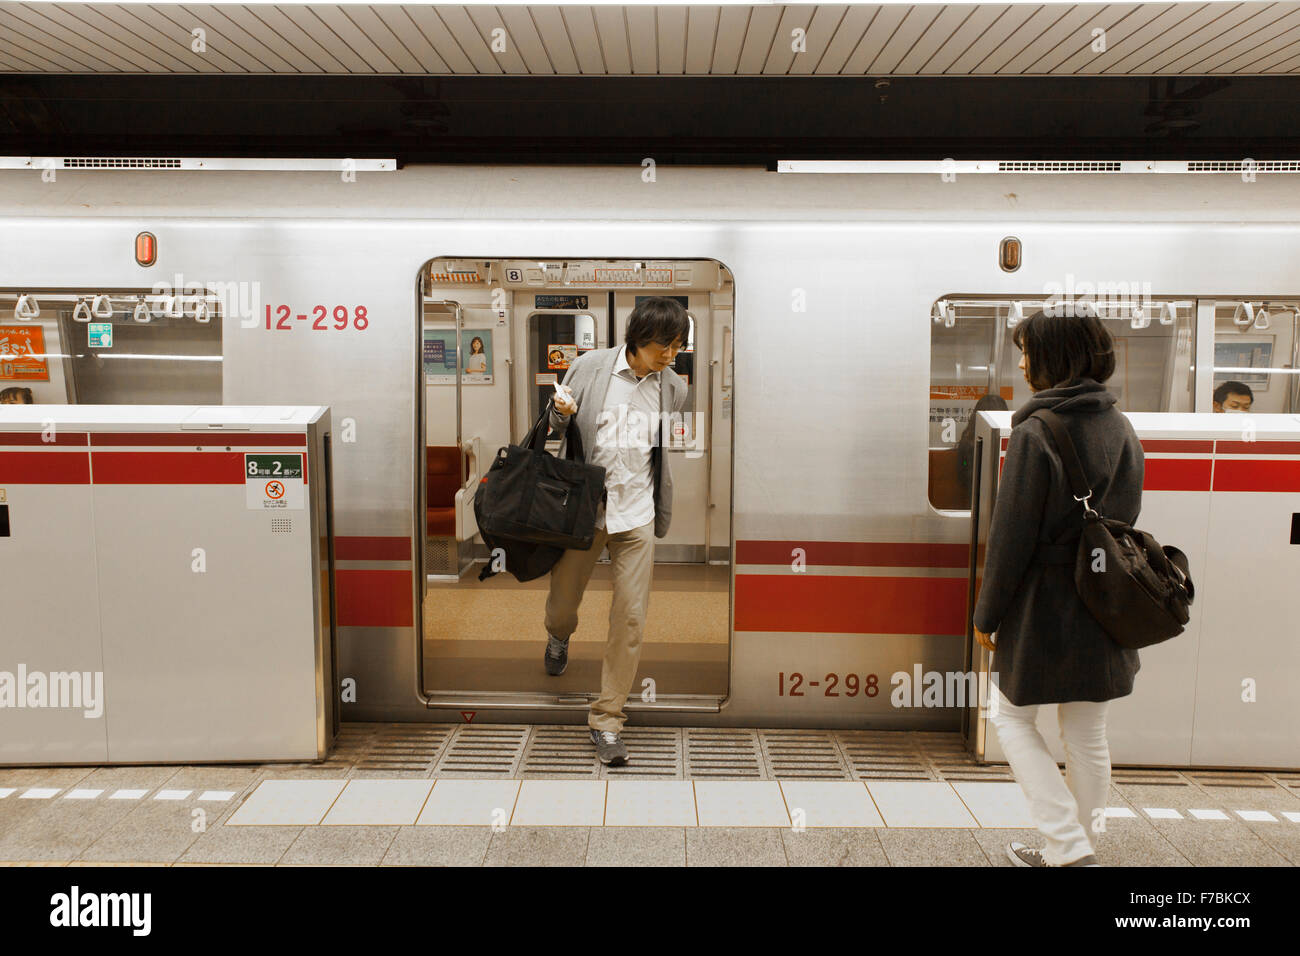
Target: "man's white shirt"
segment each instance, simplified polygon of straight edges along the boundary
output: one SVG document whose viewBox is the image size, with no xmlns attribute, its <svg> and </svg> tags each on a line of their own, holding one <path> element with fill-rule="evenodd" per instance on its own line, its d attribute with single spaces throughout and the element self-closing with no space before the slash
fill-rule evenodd
<svg viewBox="0 0 1300 956">
<path fill-rule="evenodd" d="M 598 513 L 596 526 L 613 534 L 642 526 L 654 518 L 653 482 L 651 472 L 651 444 L 659 412 L 660 373 L 656 370 L 638 380 L 627 359 L 626 346 L 619 349 L 603 409 L 598 421 L 596 442 L 590 462 L 606 468 L 607 500 L 602 513 Z"/>
</svg>

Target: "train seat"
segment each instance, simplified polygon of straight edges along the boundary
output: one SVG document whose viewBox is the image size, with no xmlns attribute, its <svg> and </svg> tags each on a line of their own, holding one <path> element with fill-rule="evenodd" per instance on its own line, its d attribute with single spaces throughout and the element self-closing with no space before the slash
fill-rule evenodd
<svg viewBox="0 0 1300 956">
<path fill-rule="evenodd" d="M 457 446 L 426 446 L 426 531 L 429 536 L 453 538 L 456 533 L 455 511 L 456 507 L 456 495 L 461 486 L 461 455 Z"/>
</svg>

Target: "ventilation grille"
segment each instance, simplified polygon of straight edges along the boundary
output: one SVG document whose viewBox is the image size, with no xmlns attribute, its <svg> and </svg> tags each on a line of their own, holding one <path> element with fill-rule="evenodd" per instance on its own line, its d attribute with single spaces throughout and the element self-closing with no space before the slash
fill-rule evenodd
<svg viewBox="0 0 1300 956">
<path fill-rule="evenodd" d="M 460 727 L 436 767 L 437 774 L 457 775 L 483 775 L 497 777 L 513 777 L 531 728 L 517 725 L 499 725 L 478 727 Z"/>
<path fill-rule="evenodd" d="M 1121 173 L 1121 163 L 1117 161 L 999 161 L 998 172 L 1031 173 Z"/>
<path fill-rule="evenodd" d="M 374 776 L 377 771 L 403 775 L 428 776 L 455 728 L 444 725 L 398 725 L 380 727 L 361 749 L 353 770 L 353 775 Z"/>
<path fill-rule="evenodd" d="M 102 168 L 181 169 L 181 159 L 169 158 L 134 158 L 112 157 L 72 157 L 63 159 L 63 165 L 65 169 L 85 168 Z"/>
<path fill-rule="evenodd" d="M 425 537 L 425 574 L 456 574 L 458 570 L 456 551 L 451 538 Z"/>
<path fill-rule="evenodd" d="M 521 775 L 528 777 L 572 778 L 579 777 L 596 778 L 599 764 L 588 731 L 584 728 L 545 725 L 535 727 L 523 759 Z"/>
<path fill-rule="evenodd" d="M 1233 771 L 1203 771 L 1186 773 L 1189 778 L 1202 787 L 1227 787 L 1270 788 L 1274 787 L 1274 782 L 1262 775 Z"/>
<path fill-rule="evenodd" d="M 271 519 L 271 529 L 272 533 L 280 534 L 291 533 L 293 529 L 292 519 L 285 517 L 277 517 Z"/>
<path fill-rule="evenodd" d="M 850 731 L 837 734 L 850 765 L 853 778 L 867 780 L 936 780 L 927 762 L 917 749 L 909 734 L 889 731 Z"/>
<path fill-rule="evenodd" d="M 1187 166 L 1188 173 L 1238 173 L 1248 170 L 1261 173 L 1281 173 L 1300 172 L 1300 161 L 1262 161 L 1188 161 Z"/>
<path fill-rule="evenodd" d="M 691 729 L 686 731 L 686 773 L 689 778 L 702 779 L 764 779 L 764 772 L 760 743 L 756 731 L 740 729 L 719 728 L 715 729 Z"/>
<path fill-rule="evenodd" d="M 847 766 L 841 755 L 833 733 L 818 731 L 771 731 L 762 731 L 761 737 L 768 765 L 774 779 L 823 779 L 844 780 L 849 779 Z"/>
</svg>

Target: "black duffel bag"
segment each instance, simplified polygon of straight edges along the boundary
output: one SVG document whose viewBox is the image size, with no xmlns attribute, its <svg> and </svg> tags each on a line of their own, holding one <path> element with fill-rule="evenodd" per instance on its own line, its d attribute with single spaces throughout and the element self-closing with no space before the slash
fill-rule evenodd
<svg viewBox="0 0 1300 956">
<path fill-rule="evenodd" d="M 490 550 L 502 549 L 506 556 L 506 569 L 523 582 L 543 575 L 557 562 L 565 549 L 587 550 L 593 544 L 597 510 L 605 495 L 605 468 L 583 462 L 582 437 L 575 421 L 568 427 L 565 458 L 557 458 L 544 450 L 551 405 L 550 401 L 521 444 L 501 448 L 475 493 L 474 510 L 480 533 Z M 491 559 L 479 580 L 497 572 Z"/>
<path fill-rule="evenodd" d="M 1174 546 L 1161 546 L 1153 536 L 1122 521 L 1106 518 L 1088 504 L 1092 494 L 1073 443 L 1059 416 L 1048 408 L 1033 413 L 1047 425 L 1058 447 L 1073 497 L 1083 505 L 1085 522 L 1073 557 L 1075 587 L 1083 603 L 1115 643 L 1127 649 L 1138 649 L 1168 640 L 1184 631 L 1195 592 L 1186 555 Z"/>
</svg>

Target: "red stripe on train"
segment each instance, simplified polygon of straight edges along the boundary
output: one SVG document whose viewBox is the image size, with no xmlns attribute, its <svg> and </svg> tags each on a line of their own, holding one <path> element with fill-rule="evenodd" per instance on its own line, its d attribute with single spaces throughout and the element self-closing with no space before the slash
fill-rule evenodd
<svg viewBox="0 0 1300 956">
<path fill-rule="evenodd" d="M 339 626 L 400 627 L 413 627 L 413 584 L 411 570 L 341 570 L 336 570 L 335 587 L 338 622 Z"/>
<path fill-rule="evenodd" d="M 806 565 L 904 567 L 968 567 L 969 545 L 944 543 L 840 542 L 818 541 L 742 540 L 736 542 L 736 564 L 789 565 L 793 560 L 792 550 L 796 548 L 804 548 Z"/>
<path fill-rule="evenodd" d="M 412 562 L 412 538 L 401 536 L 335 536 L 335 558 L 340 560 L 404 561 L 408 563 Z"/>
<path fill-rule="evenodd" d="M 243 452 L 113 452 L 97 451 L 92 454 L 95 484 L 245 484 Z"/>
<path fill-rule="evenodd" d="M 233 446 L 306 446 L 306 436 L 300 433 L 275 434 L 265 433 L 224 432 L 161 433 L 139 433 L 122 432 L 91 434 L 90 439 L 92 446 L 116 447 L 127 446 L 145 447 L 160 446 L 193 446 L 210 445 Z"/>
<path fill-rule="evenodd" d="M 18 452 L 0 452 L 0 481 L 11 484 L 90 484 L 89 454 L 85 452 L 22 451 Z"/>
<path fill-rule="evenodd" d="M 1300 492 L 1300 460 L 1254 460 L 1218 459 L 1215 464 L 1214 491 L 1255 492 Z"/>
<path fill-rule="evenodd" d="M 78 446 L 85 446 L 88 442 L 88 434 L 83 432 L 61 432 L 56 429 L 53 441 L 44 441 L 43 432 L 38 431 L 16 432 L 0 432 L 0 445 L 37 445 L 48 446 L 52 445 L 65 446 L 73 445 Z"/>
<path fill-rule="evenodd" d="M 778 575 L 737 574 L 735 578 L 735 629 L 739 631 L 778 631 L 832 633 L 964 634 L 967 590 L 967 578 L 824 576 L 793 573 Z"/>
</svg>

